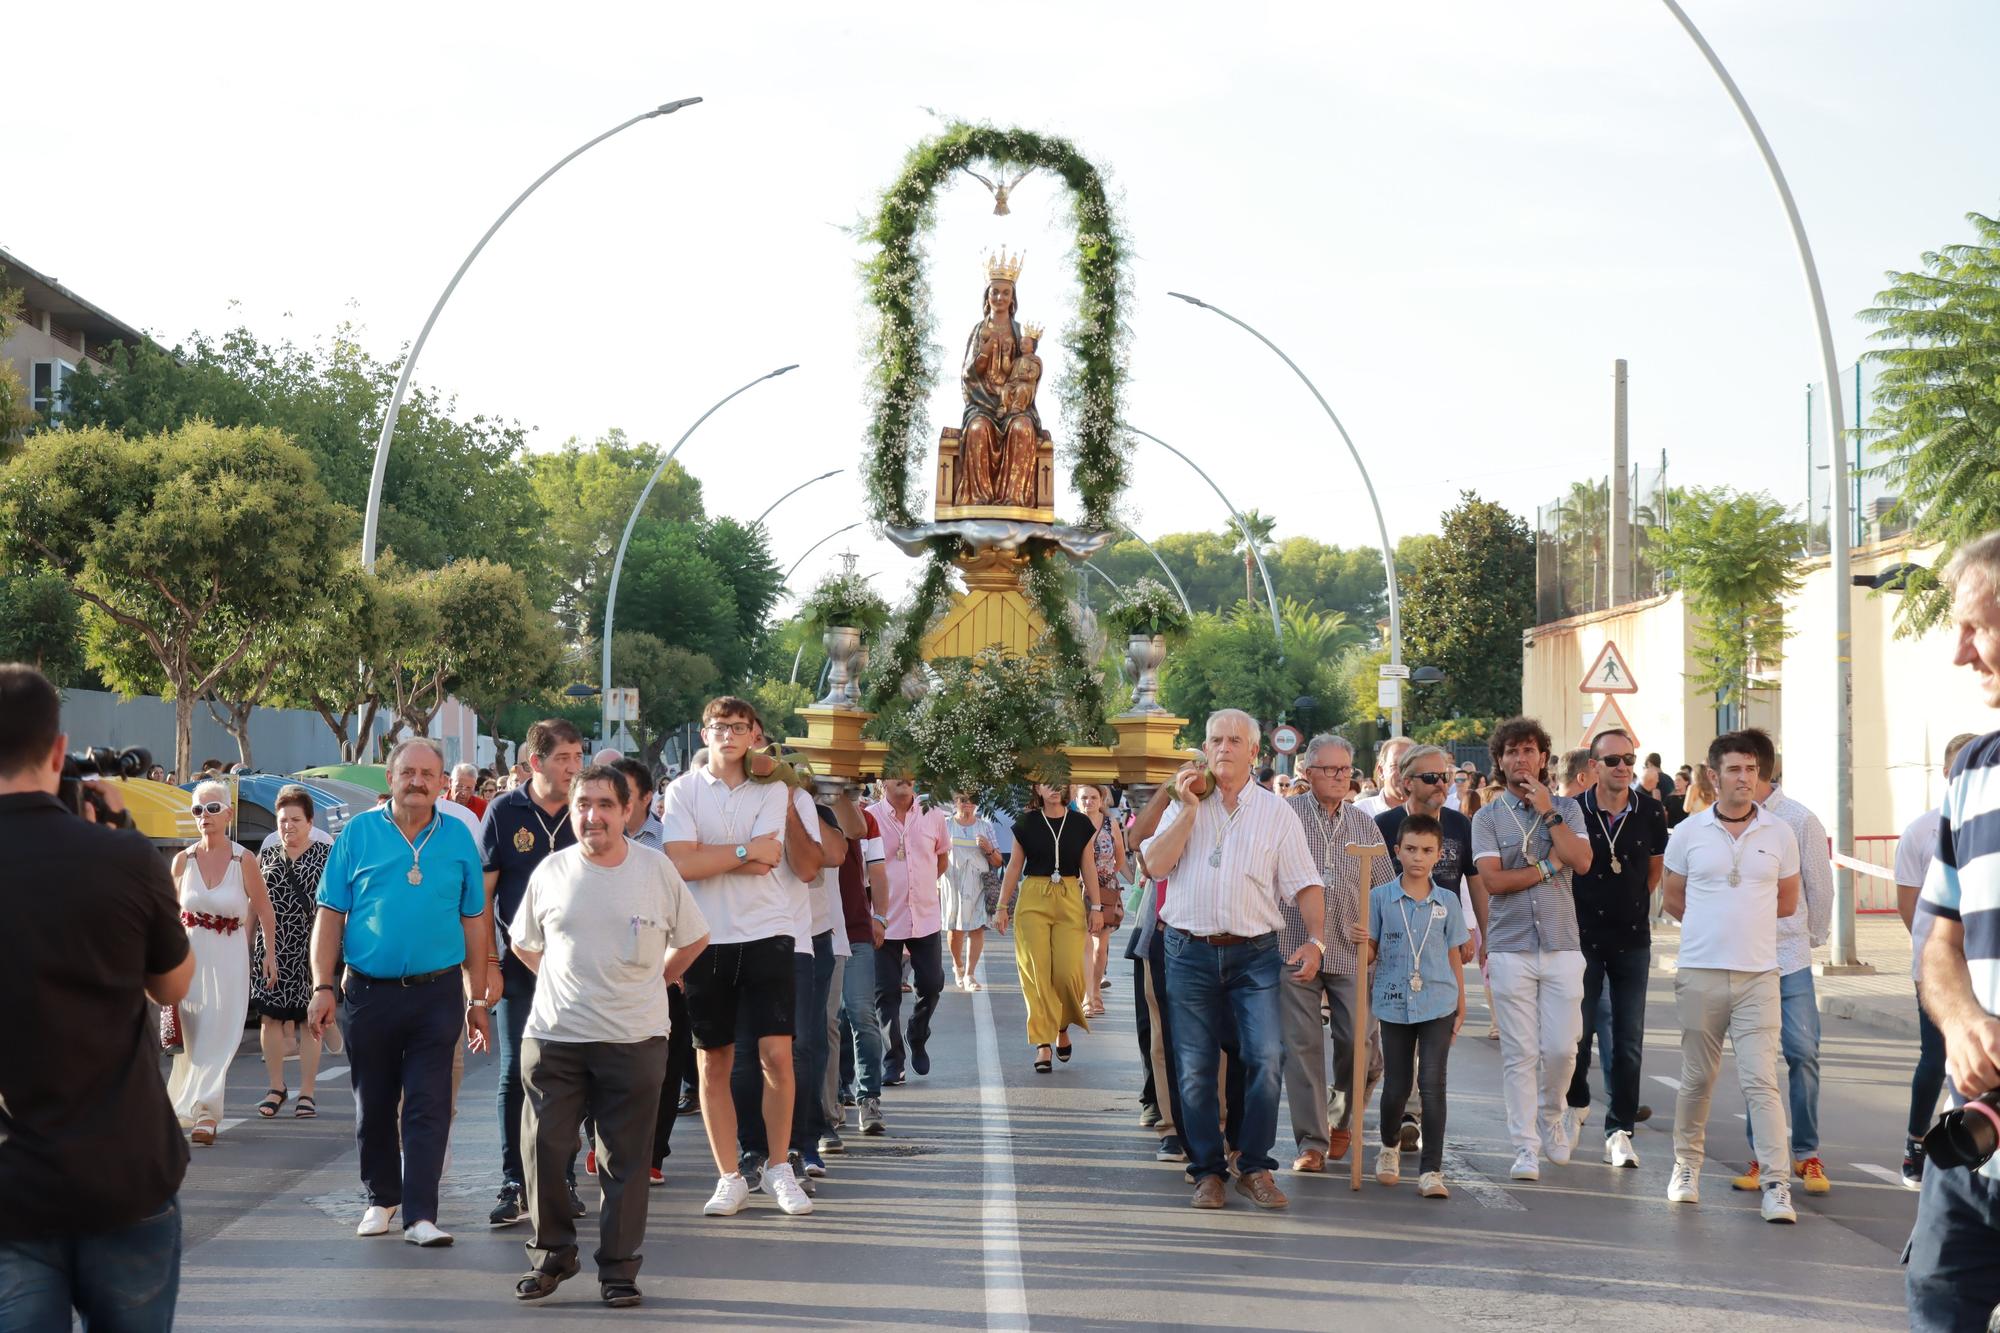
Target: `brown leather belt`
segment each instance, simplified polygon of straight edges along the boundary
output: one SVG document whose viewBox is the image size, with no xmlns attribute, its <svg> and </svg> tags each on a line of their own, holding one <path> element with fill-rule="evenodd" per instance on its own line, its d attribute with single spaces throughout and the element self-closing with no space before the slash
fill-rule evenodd
<svg viewBox="0 0 2000 1333">
<path fill-rule="evenodd" d="M 1231 934 L 1220 934 L 1204 935 L 1182 932 L 1189 938 L 1210 945 L 1220 947 L 1243 945 L 1252 942 L 1253 937 L 1247 937 Z"/>
</svg>

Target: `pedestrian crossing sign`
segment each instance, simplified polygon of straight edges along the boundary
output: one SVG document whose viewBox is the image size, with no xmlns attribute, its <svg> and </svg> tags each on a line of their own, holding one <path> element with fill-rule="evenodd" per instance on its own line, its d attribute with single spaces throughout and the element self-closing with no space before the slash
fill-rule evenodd
<svg viewBox="0 0 2000 1333">
<path fill-rule="evenodd" d="M 1579 686 L 1580 692 L 1604 694 L 1623 694 L 1636 693 L 1638 688 L 1632 677 L 1630 670 L 1616 644 L 1608 639 Z"/>
<path fill-rule="evenodd" d="M 1597 736 L 1607 732 L 1619 732 L 1630 738 L 1635 749 L 1639 744 L 1639 739 L 1615 698 L 1605 698 L 1592 717 L 1580 742 L 1583 747 L 1590 747 Z"/>
</svg>

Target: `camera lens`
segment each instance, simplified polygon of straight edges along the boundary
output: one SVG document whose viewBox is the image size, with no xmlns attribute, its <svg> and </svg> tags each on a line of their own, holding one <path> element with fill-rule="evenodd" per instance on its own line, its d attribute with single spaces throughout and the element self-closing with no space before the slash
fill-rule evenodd
<svg viewBox="0 0 2000 1333">
<path fill-rule="evenodd" d="M 1993 1109 L 1993 1093 L 1976 1102 L 1946 1112 L 1924 1137 L 1924 1148 L 1930 1160 L 1946 1168 L 1966 1167 L 1977 1168 L 1993 1157 L 2000 1144 L 2000 1121 Z"/>
</svg>

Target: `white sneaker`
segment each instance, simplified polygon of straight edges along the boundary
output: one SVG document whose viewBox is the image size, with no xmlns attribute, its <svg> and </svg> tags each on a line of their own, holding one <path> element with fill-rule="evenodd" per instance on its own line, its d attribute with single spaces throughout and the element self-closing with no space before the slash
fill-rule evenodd
<svg viewBox="0 0 2000 1333">
<path fill-rule="evenodd" d="M 356 1235 L 360 1237 L 371 1237 L 386 1234 L 396 1209 L 392 1207 L 385 1208 L 371 1205 L 365 1211 L 361 1220 L 356 1229 Z"/>
<path fill-rule="evenodd" d="M 1673 1169 L 1667 1191 L 1668 1201 L 1678 1203 L 1699 1203 L 1698 1172 L 1695 1166 L 1677 1158 Z"/>
<path fill-rule="evenodd" d="M 761 1188 L 773 1196 L 781 1210 L 789 1215 L 804 1215 L 814 1212 L 814 1205 L 799 1184 L 788 1162 L 773 1162 L 764 1172 Z"/>
<path fill-rule="evenodd" d="M 1419 1197 L 1441 1199 L 1448 1198 L 1449 1194 L 1441 1172 L 1425 1172 L 1420 1175 L 1418 1189 Z"/>
<path fill-rule="evenodd" d="M 1400 1151 L 1398 1147 L 1386 1146 L 1380 1149 L 1378 1154 L 1375 1175 L 1378 1183 L 1388 1186 L 1397 1185 L 1400 1180 Z"/>
<path fill-rule="evenodd" d="M 1793 1206 L 1788 1181 L 1774 1180 L 1765 1183 L 1762 1192 L 1761 1214 L 1765 1221 L 1776 1223 L 1797 1223 L 1797 1214 Z"/>
<path fill-rule="evenodd" d="M 406 1242 L 422 1247 L 443 1247 L 452 1245 L 454 1238 L 430 1221 L 418 1221 L 403 1230 L 403 1238 Z"/>
<path fill-rule="evenodd" d="M 1538 1155 L 1533 1149 L 1523 1149 L 1518 1152 L 1510 1171 L 1510 1178 L 1519 1181 L 1537 1181 L 1539 1177 L 1539 1166 Z"/>
<path fill-rule="evenodd" d="M 1581 1132 L 1589 1117 L 1591 1108 L 1587 1107 L 1567 1107 L 1563 1114 L 1563 1128 L 1568 1144 L 1575 1145 L 1582 1142 Z"/>
<path fill-rule="evenodd" d="M 748 1186 L 741 1174 L 733 1173 L 719 1178 L 714 1192 L 702 1209 L 705 1216 L 732 1216 L 741 1210 L 747 1200 Z"/>
<path fill-rule="evenodd" d="M 1612 1166 L 1636 1168 L 1640 1165 L 1639 1158 L 1632 1144 L 1631 1137 L 1627 1131 L 1619 1130 L 1606 1136 L 1603 1160 Z"/>
<path fill-rule="evenodd" d="M 1568 1115 L 1566 1114 L 1549 1128 L 1544 1140 L 1546 1155 L 1551 1162 L 1557 1165 L 1567 1165 L 1571 1159 L 1574 1139 L 1568 1132 Z"/>
</svg>

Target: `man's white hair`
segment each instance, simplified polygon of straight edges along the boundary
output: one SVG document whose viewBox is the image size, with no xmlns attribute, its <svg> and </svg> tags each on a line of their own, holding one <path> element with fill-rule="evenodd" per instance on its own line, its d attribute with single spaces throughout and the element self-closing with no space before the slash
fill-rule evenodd
<svg viewBox="0 0 2000 1333">
<path fill-rule="evenodd" d="M 1225 708 L 1210 714 L 1205 725 L 1205 737 L 1213 739 L 1220 723 L 1238 723 L 1248 732 L 1248 744 L 1253 752 L 1258 749 L 1261 739 L 1261 728 L 1256 719 L 1246 711 L 1234 708 Z"/>
<path fill-rule="evenodd" d="M 463 777 L 475 782 L 479 779 L 479 771 L 477 766 L 469 762 L 462 762 L 452 767 L 451 776 L 454 781 Z"/>
<path fill-rule="evenodd" d="M 1977 572 L 1983 579 L 1988 590 L 2000 599 L 2000 530 L 1988 533 L 1961 547 L 1955 553 L 1943 572 L 1943 582 L 1954 589 L 1969 574 Z"/>
<path fill-rule="evenodd" d="M 390 774 L 394 773 L 402 756 L 409 750 L 419 747 L 427 749 L 433 754 L 442 769 L 444 762 L 444 757 L 438 744 L 429 737 L 407 737 L 395 745 L 388 755 L 385 767 Z"/>
<path fill-rule="evenodd" d="M 1417 745 L 1404 753 L 1398 761 L 1398 775 L 1405 787 L 1410 783 L 1417 768 L 1434 759 L 1443 759 L 1448 769 L 1451 764 L 1451 754 L 1443 748 L 1435 745 Z"/>
<path fill-rule="evenodd" d="M 1317 764 L 1320 750 L 1331 748 L 1336 748 L 1344 751 L 1351 762 L 1356 751 L 1353 743 L 1344 737 L 1334 733 L 1322 733 L 1315 736 L 1308 742 L 1302 757 L 1302 767 Z"/>
<path fill-rule="evenodd" d="M 211 799 L 219 800 L 227 804 L 232 802 L 228 784 L 219 781 L 207 780 L 197 784 L 191 792 L 191 798 L 197 804 Z"/>
</svg>

